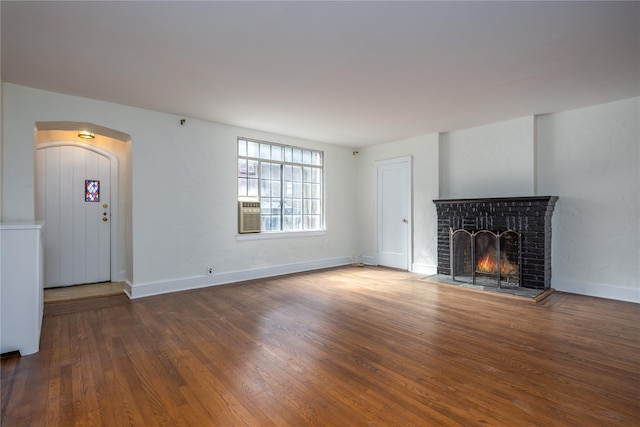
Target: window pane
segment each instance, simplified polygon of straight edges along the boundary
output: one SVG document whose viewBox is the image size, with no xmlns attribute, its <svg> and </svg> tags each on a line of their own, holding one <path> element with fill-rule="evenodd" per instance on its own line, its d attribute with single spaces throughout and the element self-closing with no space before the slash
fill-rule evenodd
<svg viewBox="0 0 640 427">
<path fill-rule="evenodd" d="M 247 197 L 248 196 L 253 196 L 257 197 L 259 195 L 258 188 L 258 179 L 248 179 Z"/>
<path fill-rule="evenodd" d="M 303 213 L 302 210 L 302 199 L 292 199 L 291 203 L 292 209 L 292 213 L 298 215 Z"/>
<path fill-rule="evenodd" d="M 255 142 L 251 141 L 247 141 L 247 156 L 250 157 L 255 157 L 255 158 L 259 157 L 259 144 Z"/>
<path fill-rule="evenodd" d="M 246 177 L 247 175 L 247 160 L 245 159 L 238 159 L 238 176 L 241 177 Z"/>
<path fill-rule="evenodd" d="M 306 164 L 311 164 L 311 151 L 307 150 L 304 150 L 303 153 L 303 163 Z"/>
<path fill-rule="evenodd" d="M 292 231 L 301 230 L 302 228 L 301 216 L 299 215 L 284 215 L 283 229 L 286 230 Z"/>
<path fill-rule="evenodd" d="M 293 183 L 292 186 L 292 196 L 296 198 L 302 198 L 302 183 Z"/>
<path fill-rule="evenodd" d="M 292 169 L 293 174 L 292 175 L 292 181 L 302 182 L 302 167 L 298 166 L 293 166 Z"/>
<path fill-rule="evenodd" d="M 238 196 L 247 196 L 247 179 L 245 178 L 239 178 L 238 181 Z"/>
<path fill-rule="evenodd" d="M 283 147 L 275 145 L 271 147 L 271 159 L 279 161 L 283 161 Z"/>
<path fill-rule="evenodd" d="M 265 179 L 270 179 L 271 175 L 271 164 L 263 162 L 261 162 L 260 165 L 260 178 Z"/>
<path fill-rule="evenodd" d="M 322 165 L 322 158 L 321 153 L 317 152 L 313 152 L 312 155 L 312 164 L 317 165 Z"/>
<path fill-rule="evenodd" d="M 100 202 L 100 182 L 97 180 L 85 180 L 85 202 Z"/>
<path fill-rule="evenodd" d="M 311 187 L 309 187 L 310 191 L 311 192 L 306 195 L 307 198 L 319 198 L 320 196 L 320 188 L 319 184 L 307 184 Z"/>
<path fill-rule="evenodd" d="M 283 199 L 283 207 L 284 205 L 283 214 L 285 215 L 289 215 L 293 214 L 292 210 L 291 209 L 292 204 L 291 203 L 291 199 L 289 198 L 285 199 Z"/>
<path fill-rule="evenodd" d="M 281 202 L 279 198 L 273 198 L 275 199 L 271 199 L 270 212 L 273 215 L 280 215 L 281 211 Z"/>
<path fill-rule="evenodd" d="M 307 182 L 317 183 L 321 183 L 321 170 L 318 168 L 308 167 L 304 167 L 304 181 Z"/>
<path fill-rule="evenodd" d="M 269 215 L 261 215 L 261 220 L 262 224 L 261 226 L 261 230 L 266 231 L 272 231 L 271 226 L 271 216 Z"/>
<path fill-rule="evenodd" d="M 293 152 L 292 161 L 295 163 L 301 163 L 302 161 L 302 151 L 301 149 L 293 148 Z"/>
<path fill-rule="evenodd" d="M 292 216 L 290 215 L 284 215 L 283 217 L 283 221 L 282 226 L 283 230 L 289 231 L 292 230 Z"/>
<path fill-rule="evenodd" d="M 275 180 L 280 180 L 281 178 L 281 165 L 277 164 L 271 164 L 271 178 Z"/>
<path fill-rule="evenodd" d="M 320 227 L 320 216 L 318 215 L 305 215 L 304 218 L 304 228 L 308 230 L 312 230 L 319 229 Z"/>
<path fill-rule="evenodd" d="M 271 181 L 271 193 L 273 197 L 280 197 L 281 195 L 281 186 L 280 181 Z"/>
<path fill-rule="evenodd" d="M 268 229 L 270 231 L 279 231 L 280 229 L 280 216 L 274 215 L 269 217 L 269 219 L 268 224 L 269 222 Z"/>
<path fill-rule="evenodd" d="M 315 199 L 305 199 L 304 204 L 304 213 L 307 214 L 320 214 L 320 205 L 319 200 Z"/>
<path fill-rule="evenodd" d="M 261 198 L 270 197 L 271 195 L 271 181 L 269 180 L 262 179 L 261 181 L 260 179 L 261 185 L 261 190 L 260 194 Z"/>
<path fill-rule="evenodd" d="M 285 162 L 291 162 L 293 161 L 293 157 L 292 153 L 293 149 L 292 147 L 285 147 L 284 150 L 284 158 Z"/>
<path fill-rule="evenodd" d="M 238 156 L 246 156 L 247 154 L 247 142 L 244 140 L 240 140 L 239 138 L 238 143 Z"/>
<path fill-rule="evenodd" d="M 259 162 L 254 160 L 248 160 L 247 163 L 247 176 L 249 177 L 253 177 L 257 178 L 258 176 L 258 168 Z"/>
<path fill-rule="evenodd" d="M 286 181 L 291 181 L 292 179 L 292 166 L 290 165 L 284 165 L 283 168 L 283 180 Z"/>
<path fill-rule="evenodd" d="M 271 159 L 271 149 L 270 145 L 262 143 L 261 145 L 260 143 L 260 158 L 263 159 L 267 159 L 267 160 Z"/>
</svg>

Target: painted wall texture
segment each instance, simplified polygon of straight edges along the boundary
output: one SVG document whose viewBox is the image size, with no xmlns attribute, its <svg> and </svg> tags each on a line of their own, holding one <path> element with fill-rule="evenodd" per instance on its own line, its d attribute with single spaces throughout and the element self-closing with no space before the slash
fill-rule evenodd
<svg viewBox="0 0 640 427">
<path fill-rule="evenodd" d="M 180 281 L 198 286 L 206 285 L 205 271 L 212 264 L 218 274 L 257 270 L 275 266 L 309 265 L 326 260 L 348 261 L 355 252 L 356 233 L 355 200 L 356 167 L 351 149 L 191 119 L 182 127 L 179 122 L 182 117 L 89 99 L 64 95 L 5 83 L 2 91 L 4 119 L 2 173 L 4 186 L 2 191 L 3 221 L 34 219 L 34 126 L 37 121 L 72 121 L 94 123 L 131 135 L 131 228 L 132 252 L 130 264 L 132 272 L 126 272 L 135 287 Z M 325 187 L 327 232 L 321 235 L 283 239 L 238 241 L 237 236 L 237 136 L 318 149 L 325 153 Z M 162 290 L 172 290 L 170 285 Z"/>
<path fill-rule="evenodd" d="M 640 102 L 638 97 L 588 108 L 541 116 L 537 119 L 537 162 L 538 192 L 560 195 L 553 219 L 553 283 L 556 288 L 599 296 L 616 296 L 621 299 L 640 301 Z"/>
<path fill-rule="evenodd" d="M 375 161 L 411 155 L 413 162 L 413 271 L 427 274 L 435 272 L 437 249 L 434 198 L 552 195 L 560 196 L 553 218 L 552 286 L 560 290 L 640 302 L 640 182 L 639 123 L 640 97 L 582 109 L 534 117 L 526 117 L 448 133 L 424 135 L 358 150 L 360 154 L 353 156 L 353 149 L 187 118 L 185 127 L 178 123 L 182 117 L 83 98 L 68 96 L 5 83 L 2 89 L 2 217 L 3 221 L 34 219 L 34 124 L 38 121 L 73 121 L 94 123 L 131 135 L 131 253 L 127 275 L 135 286 L 200 278 L 208 265 L 214 265 L 217 273 L 232 273 L 290 265 L 307 266 L 323 260 L 348 260 L 350 256 L 361 255 L 365 261 L 375 262 Z M 284 239 L 238 241 L 237 237 L 236 177 L 236 140 L 238 136 L 319 149 L 325 152 L 326 234 Z"/>
<path fill-rule="evenodd" d="M 375 242 L 367 231 L 375 229 L 373 171 L 374 161 L 403 156 L 414 156 L 413 208 L 414 212 L 414 271 L 434 275 L 437 250 L 435 242 L 435 209 L 430 199 L 551 195 L 560 196 L 553 215 L 552 286 L 557 290 L 623 300 L 640 302 L 640 152 L 640 98 L 632 98 L 586 108 L 536 117 L 531 116 L 438 135 L 428 135 L 360 150 L 359 194 L 361 223 L 360 230 L 360 251 L 366 258 L 374 260 L 376 253 Z"/>
</svg>

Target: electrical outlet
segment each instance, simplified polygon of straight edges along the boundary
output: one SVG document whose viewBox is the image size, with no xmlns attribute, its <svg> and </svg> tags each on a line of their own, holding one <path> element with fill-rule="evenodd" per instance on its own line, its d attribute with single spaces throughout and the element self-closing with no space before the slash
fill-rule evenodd
<svg viewBox="0 0 640 427">
<path fill-rule="evenodd" d="M 213 275 L 214 271 L 214 266 L 209 266 L 207 271 L 208 275 Z"/>
</svg>

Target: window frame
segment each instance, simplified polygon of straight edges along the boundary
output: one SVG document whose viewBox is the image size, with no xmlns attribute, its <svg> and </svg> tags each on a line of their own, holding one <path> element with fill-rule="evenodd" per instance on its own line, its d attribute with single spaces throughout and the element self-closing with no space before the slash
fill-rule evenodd
<svg viewBox="0 0 640 427">
<path fill-rule="evenodd" d="M 315 149 L 243 137 L 239 136 L 236 140 L 236 192 L 238 201 L 260 201 L 261 207 L 261 229 L 259 233 L 243 234 L 238 231 L 238 236 L 249 239 L 253 236 L 269 236 L 273 237 L 287 235 L 318 235 L 326 233 L 325 178 L 325 160 L 324 151 Z M 264 230 L 265 218 L 270 216 L 276 222 L 279 229 Z M 311 168 L 310 174 L 315 174 L 314 170 L 319 171 L 320 176 L 318 180 L 305 181 L 305 168 Z M 320 204 L 319 213 L 309 213 L 305 209 L 305 205 L 313 203 L 318 200 Z M 292 178 L 286 180 L 285 171 L 288 166 L 293 176 L 295 167 L 299 170 L 300 176 L 299 181 Z M 320 187 L 318 196 L 313 197 L 305 197 L 309 189 L 317 183 Z M 299 196 L 294 197 L 295 193 L 287 195 L 285 191 L 288 183 L 290 187 L 299 184 Z M 287 228 L 286 211 L 288 205 L 292 211 L 289 215 L 289 223 L 299 222 L 300 228 Z M 241 160 L 246 162 L 245 171 L 255 170 L 255 178 L 250 178 L 248 172 L 241 174 Z M 305 228 L 306 221 L 314 221 L 313 217 L 317 217 L 318 224 L 316 228 Z M 280 147 L 279 159 L 273 159 L 271 152 L 273 147 Z M 249 153 L 249 143 L 257 144 L 257 151 Z M 270 175 L 274 170 L 274 165 L 278 171 L 276 179 L 271 179 Z M 268 177 L 263 177 L 263 167 L 271 170 Z M 270 213 L 265 214 L 265 203 L 271 203 Z M 273 213 L 273 202 L 278 203 L 279 212 Z M 269 155 L 261 153 L 262 148 L 269 146 Z M 294 157 L 298 152 L 301 157 L 294 162 Z M 296 214 L 294 205 L 298 205 L 299 214 Z M 276 188 L 268 185 L 268 183 L 277 183 Z M 241 151 L 241 142 L 245 142 L 245 148 Z M 245 192 L 241 192 L 242 185 L 246 185 Z M 265 185 L 270 186 L 268 190 L 262 189 Z M 252 188 L 250 180 L 256 180 Z M 253 194 L 251 190 L 257 191 L 257 195 Z M 247 181 L 241 184 L 242 179 Z"/>
</svg>

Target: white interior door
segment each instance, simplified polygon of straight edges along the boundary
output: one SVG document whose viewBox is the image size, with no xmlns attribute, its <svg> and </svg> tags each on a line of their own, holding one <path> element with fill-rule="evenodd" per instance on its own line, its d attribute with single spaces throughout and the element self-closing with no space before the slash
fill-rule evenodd
<svg viewBox="0 0 640 427">
<path fill-rule="evenodd" d="M 111 167 L 109 158 L 93 150 L 77 146 L 67 145 L 58 145 L 36 149 L 36 162 L 37 180 L 36 193 L 37 217 L 45 222 L 44 229 L 44 288 L 110 281 L 111 263 L 110 203 Z M 90 187 L 87 195 L 88 181 Z"/>
<path fill-rule="evenodd" d="M 376 163 L 377 179 L 377 237 L 378 249 L 377 256 L 379 265 L 408 270 L 410 269 L 411 249 L 411 158 L 400 158 Z"/>
</svg>

